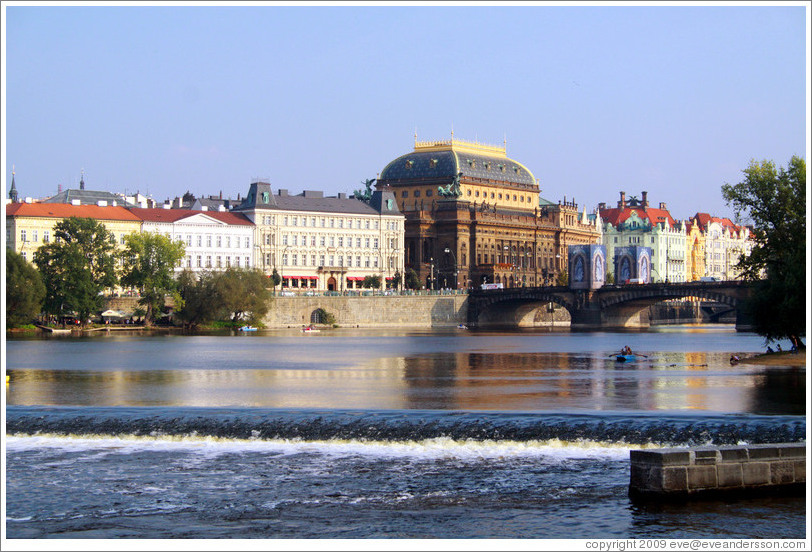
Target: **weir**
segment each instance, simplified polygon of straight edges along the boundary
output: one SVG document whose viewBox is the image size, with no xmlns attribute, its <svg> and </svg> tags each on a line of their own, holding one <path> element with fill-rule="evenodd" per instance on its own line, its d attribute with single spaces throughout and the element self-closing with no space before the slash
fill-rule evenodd
<svg viewBox="0 0 812 552">
<path fill-rule="evenodd" d="M 733 496 L 796 495 L 801 496 L 805 492 L 806 472 L 806 443 L 781 443 L 777 444 L 683 448 L 671 448 L 655 450 L 630 450 L 631 468 L 629 494 L 632 499 L 682 500 L 688 498 L 716 498 Z"/>
</svg>

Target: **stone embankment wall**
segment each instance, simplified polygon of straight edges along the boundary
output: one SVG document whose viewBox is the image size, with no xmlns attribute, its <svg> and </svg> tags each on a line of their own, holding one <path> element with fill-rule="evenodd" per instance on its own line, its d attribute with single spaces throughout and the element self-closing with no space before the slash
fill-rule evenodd
<svg viewBox="0 0 812 552">
<path fill-rule="evenodd" d="M 795 494 L 804 492 L 806 477 L 806 443 L 786 443 L 781 444 L 661 449 L 630 451 L 631 468 L 629 494 L 634 498 L 678 499 L 736 494 L 741 496 L 771 494 Z"/>
<path fill-rule="evenodd" d="M 428 296 L 366 296 L 356 297 L 334 296 L 319 296 L 275 297 L 271 307 L 263 322 L 266 327 L 295 327 L 311 323 L 311 314 L 320 308 L 332 314 L 340 327 L 430 327 L 453 326 L 467 323 L 467 295 L 430 295 Z"/>
</svg>

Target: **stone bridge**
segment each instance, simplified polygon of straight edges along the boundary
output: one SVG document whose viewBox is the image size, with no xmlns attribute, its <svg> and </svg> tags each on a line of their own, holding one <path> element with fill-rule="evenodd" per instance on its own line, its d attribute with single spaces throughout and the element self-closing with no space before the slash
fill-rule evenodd
<svg viewBox="0 0 812 552">
<path fill-rule="evenodd" d="M 542 306 L 555 304 L 566 309 L 571 317 L 571 328 L 644 328 L 649 326 L 649 306 L 665 300 L 691 298 L 723 304 L 736 311 L 736 329 L 744 331 L 751 330 L 751 323 L 743 309 L 745 301 L 751 294 L 751 288 L 747 283 L 736 281 L 725 282 L 706 282 L 606 285 L 596 290 L 573 290 L 566 286 L 550 287 L 530 287 L 472 291 L 469 297 L 468 310 L 468 325 L 474 327 L 515 327 L 528 324 L 526 318 Z"/>
</svg>

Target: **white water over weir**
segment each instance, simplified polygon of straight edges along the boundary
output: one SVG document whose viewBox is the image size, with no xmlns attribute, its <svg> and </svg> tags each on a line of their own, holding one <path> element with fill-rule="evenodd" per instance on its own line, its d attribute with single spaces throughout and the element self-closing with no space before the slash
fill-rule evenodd
<svg viewBox="0 0 812 552">
<path fill-rule="evenodd" d="M 684 448 L 671 448 L 652 450 L 630 450 L 631 467 L 629 495 L 635 499 L 668 499 L 705 498 L 736 495 L 743 497 L 771 495 L 804 495 L 806 479 L 806 443 L 781 443 L 775 444 Z"/>
</svg>

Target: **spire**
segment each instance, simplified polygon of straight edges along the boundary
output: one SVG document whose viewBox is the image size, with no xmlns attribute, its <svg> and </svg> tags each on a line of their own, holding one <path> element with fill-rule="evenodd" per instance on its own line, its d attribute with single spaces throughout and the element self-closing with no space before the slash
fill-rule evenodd
<svg viewBox="0 0 812 552">
<path fill-rule="evenodd" d="M 16 188 L 15 177 L 15 170 L 13 164 L 12 171 L 12 181 L 10 190 L 9 197 L 12 203 L 18 203 L 18 193 Z"/>
<path fill-rule="evenodd" d="M 83 168 L 81 171 L 80 188 L 80 190 L 84 190 L 85 189 L 85 185 L 83 177 Z"/>
</svg>

